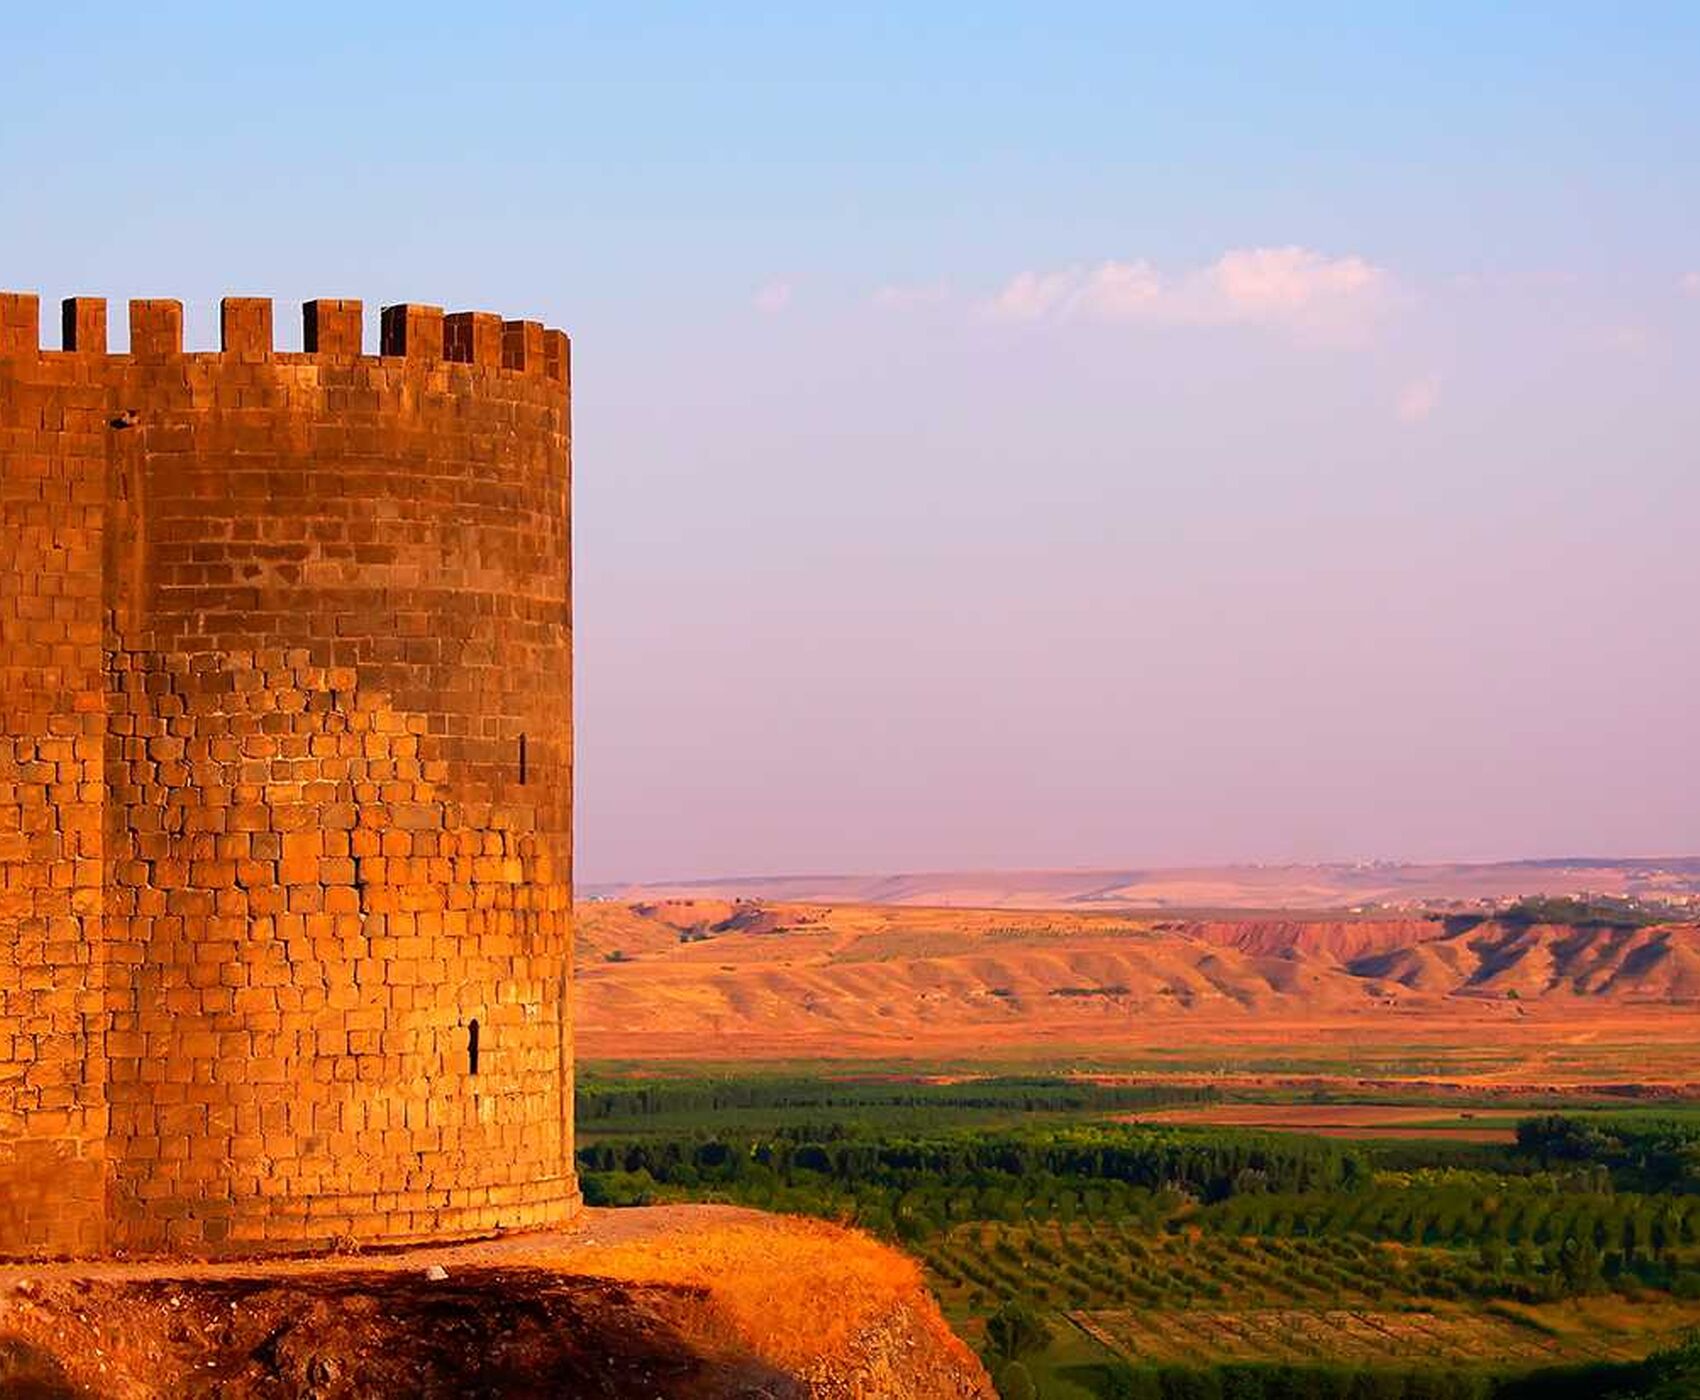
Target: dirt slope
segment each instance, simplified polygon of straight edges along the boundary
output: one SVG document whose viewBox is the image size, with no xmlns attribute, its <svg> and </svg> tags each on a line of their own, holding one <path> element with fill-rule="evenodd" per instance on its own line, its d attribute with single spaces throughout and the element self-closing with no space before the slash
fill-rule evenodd
<svg viewBox="0 0 1700 1400">
<path fill-rule="evenodd" d="M 589 1213 L 574 1232 L 380 1256 L 228 1265 L 71 1264 L 0 1269 L 0 1394 L 50 1400 L 305 1397 L 327 1400 L 474 1396 L 802 1400 L 967 1400 L 992 1394 L 979 1363 L 947 1328 L 911 1260 L 861 1235 L 826 1225 L 715 1206 Z"/>
</svg>

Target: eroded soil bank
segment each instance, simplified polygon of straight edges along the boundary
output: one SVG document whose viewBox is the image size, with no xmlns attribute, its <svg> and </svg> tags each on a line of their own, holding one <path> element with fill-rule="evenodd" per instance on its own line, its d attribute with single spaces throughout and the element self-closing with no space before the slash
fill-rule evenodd
<svg viewBox="0 0 1700 1400">
<path fill-rule="evenodd" d="M 820 1223 L 707 1206 L 588 1212 L 572 1231 L 378 1255 L 213 1265 L 112 1262 L 0 1266 L 0 1395 L 38 1400 L 149 1400 L 153 1397 L 510 1397 L 736 1397 L 951 1400 L 993 1393 L 976 1359 L 948 1329 L 910 1260 L 863 1236 Z"/>
</svg>

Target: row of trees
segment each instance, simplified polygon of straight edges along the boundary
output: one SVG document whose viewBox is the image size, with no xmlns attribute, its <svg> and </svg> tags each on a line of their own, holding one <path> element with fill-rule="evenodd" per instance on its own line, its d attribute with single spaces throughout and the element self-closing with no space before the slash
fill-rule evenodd
<svg viewBox="0 0 1700 1400">
<path fill-rule="evenodd" d="M 940 1084 L 910 1080 L 747 1076 L 743 1077 L 581 1081 L 576 1091 L 575 1112 L 580 1128 L 598 1131 L 647 1120 L 759 1109 L 874 1113 L 883 1108 L 931 1108 L 946 1111 L 1006 1111 L 1013 1115 L 1032 1113 L 1108 1113 L 1215 1101 L 1219 1096 L 1213 1088 L 1106 1083 L 1050 1077 L 997 1077 Z"/>
<path fill-rule="evenodd" d="M 1054 1183 L 1116 1183 L 1152 1191 L 1172 1190 L 1205 1202 L 1226 1200 L 1245 1191 L 1323 1192 L 1350 1191 L 1368 1184 L 1371 1176 L 1366 1158 L 1326 1140 L 1232 1132 L 1203 1135 L 1152 1128 L 1105 1126 L 1035 1132 L 957 1133 L 926 1137 L 795 1141 L 783 1136 L 606 1140 L 584 1144 L 578 1153 L 581 1173 L 647 1173 L 656 1183 L 695 1186 L 729 1184 L 765 1172 L 786 1184 L 829 1182 L 839 1188 L 950 1189 L 1017 1185 L 1054 1191 Z"/>
<path fill-rule="evenodd" d="M 1551 1179 L 1510 1180 L 1458 1175 L 1439 1183 L 1383 1181 L 1355 1193 L 1241 1194 L 1198 1214 L 1199 1224 L 1228 1234 L 1274 1236 L 1355 1236 L 1420 1245 L 1471 1247 L 1488 1243 L 1541 1245 L 1575 1238 L 1602 1250 L 1615 1249 L 1646 1256 L 1676 1246 L 1700 1243 L 1700 1197 L 1555 1191 Z"/>
<path fill-rule="evenodd" d="M 1662 1288 L 1690 1297 L 1700 1293 L 1700 1270 L 1693 1258 L 1672 1252 L 1630 1260 L 1620 1251 L 1600 1251 L 1589 1243 L 1567 1240 L 1540 1247 L 1411 1250 L 1350 1239 L 1250 1240 L 1189 1233 L 1145 1239 L 1119 1228 L 1067 1232 L 1053 1226 L 961 1226 L 916 1246 L 941 1287 L 977 1312 L 1001 1298 L 1022 1297 L 1047 1306 L 1079 1308 L 1136 1307 L 1168 1310 L 1198 1306 L 1403 1306 L 1449 1300 L 1542 1302 L 1614 1288 L 1629 1293 Z"/>
<path fill-rule="evenodd" d="M 1700 1120 L 1650 1117 L 1643 1119 L 1618 1118 L 1601 1120 L 1561 1114 L 1547 1114 L 1523 1120 L 1517 1127 L 1518 1151 L 1538 1161 L 1543 1168 L 1564 1164 L 1590 1164 L 1610 1172 L 1614 1183 L 1643 1191 L 1700 1194 Z"/>
<path fill-rule="evenodd" d="M 1566 1367 L 1546 1367 L 1511 1376 L 1476 1370 L 1409 1370 L 1318 1365 L 1223 1364 L 1200 1369 L 1173 1367 L 1151 1368 L 1120 1364 L 1071 1368 L 1070 1379 L 1106 1400 L 1691 1400 L 1700 1395 L 1700 1343 L 1692 1340 L 1636 1363 L 1599 1363 Z M 995 1371 L 1004 1400 L 1029 1400 L 1038 1390 L 1021 1388 L 1022 1381 L 1032 1384 L 1023 1365 L 1012 1388 L 1005 1383 L 1006 1369 Z"/>
</svg>

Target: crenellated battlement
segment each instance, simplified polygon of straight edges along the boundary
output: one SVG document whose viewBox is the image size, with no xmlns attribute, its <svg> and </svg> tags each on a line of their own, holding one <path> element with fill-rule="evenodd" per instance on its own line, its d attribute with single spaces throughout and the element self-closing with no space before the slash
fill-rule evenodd
<svg viewBox="0 0 1700 1400">
<path fill-rule="evenodd" d="M 405 302 L 380 309 L 380 349 L 377 357 L 363 355 L 364 307 L 359 299 L 313 299 L 302 304 L 302 352 L 281 352 L 275 348 L 273 300 L 261 297 L 225 297 L 220 303 L 220 344 L 216 351 L 185 351 L 183 303 L 173 299 L 132 299 L 128 304 L 130 347 L 127 355 L 112 355 L 108 348 L 106 299 L 74 296 L 61 302 L 61 345 L 56 349 L 42 345 L 39 297 L 34 293 L 0 292 L 0 359 L 69 354 L 141 361 L 210 354 L 232 357 L 239 362 L 296 361 L 305 356 L 341 361 L 376 358 L 466 365 L 521 374 L 567 385 L 570 377 L 570 343 L 567 334 L 534 321 L 504 319 L 494 313 L 475 311 L 446 312 L 438 306 Z"/>
</svg>

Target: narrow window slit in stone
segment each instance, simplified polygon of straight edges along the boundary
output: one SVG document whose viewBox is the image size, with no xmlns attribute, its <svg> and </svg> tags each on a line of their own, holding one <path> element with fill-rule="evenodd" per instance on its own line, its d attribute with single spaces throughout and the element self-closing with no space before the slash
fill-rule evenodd
<svg viewBox="0 0 1700 1400">
<path fill-rule="evenodd" d="M 477 1075 L 479 1068 L 480 1040 L 480 1023 L 475 1017 L 470 1021 L 468 1029 L 468 1052 L 469 1074 Z"/>
<path fill-rule="evenodd" d="M 528 742 L 526 734 L 521 733 L 518 740 L 518 780 L 520 785 L 526 785 L 528 781 Z"/>
</svg>

